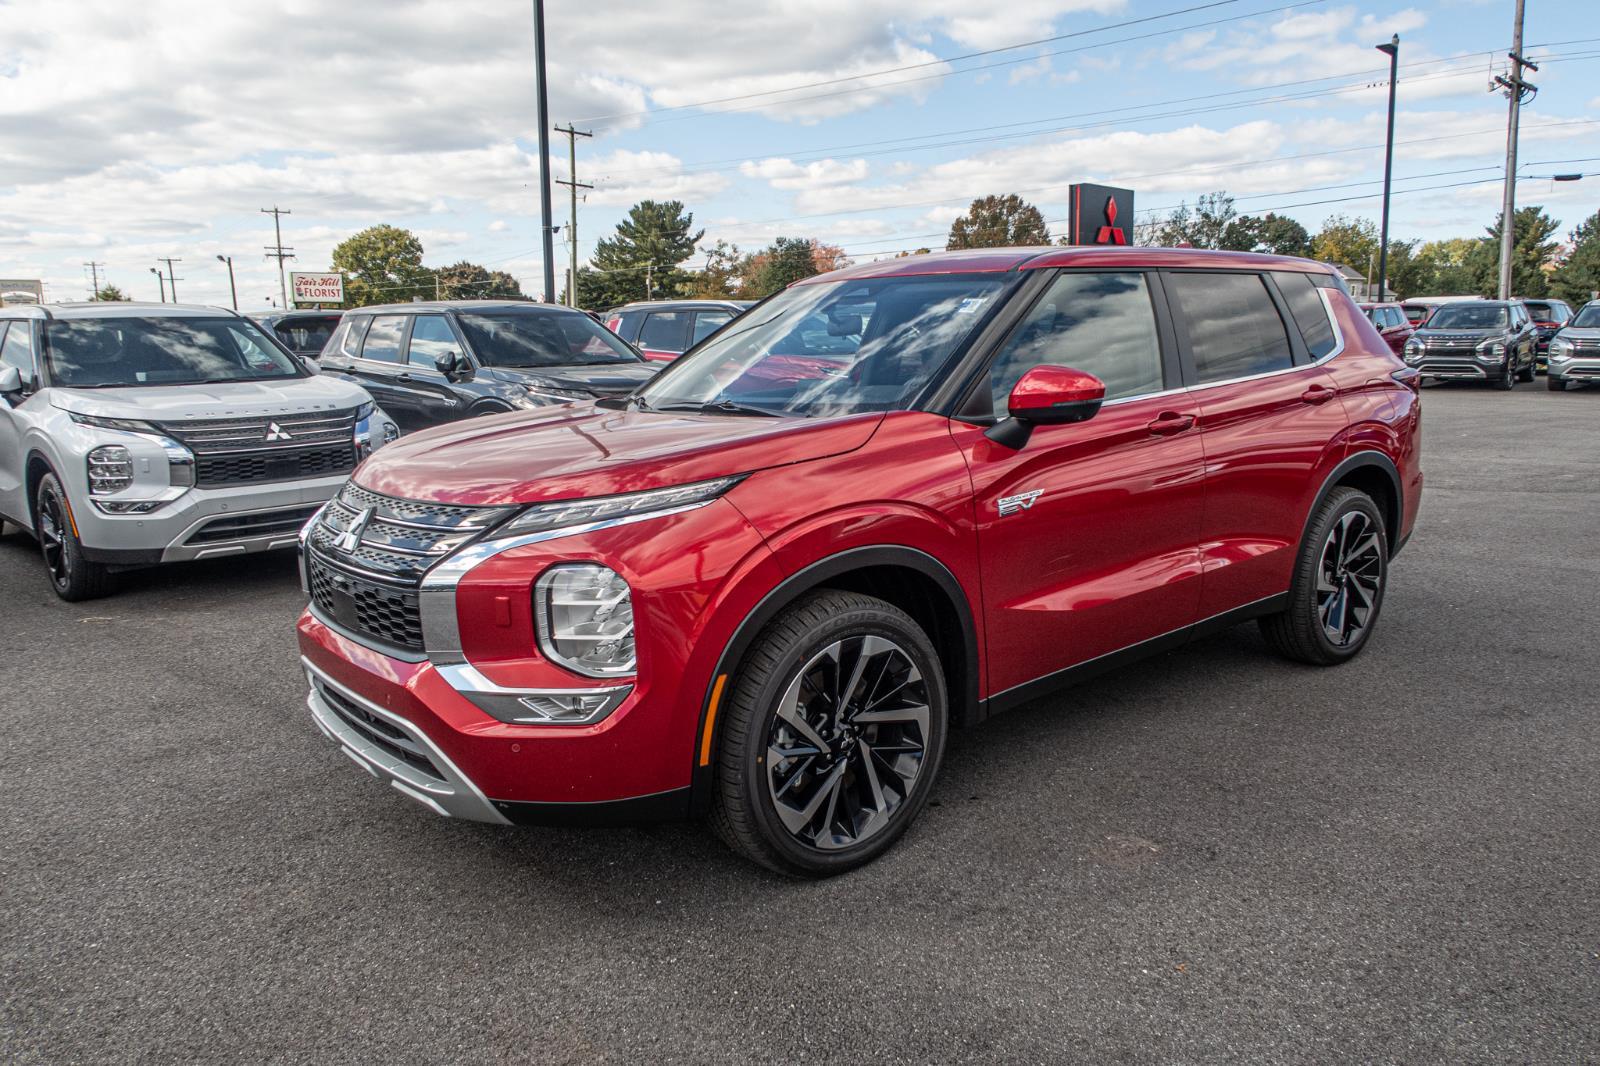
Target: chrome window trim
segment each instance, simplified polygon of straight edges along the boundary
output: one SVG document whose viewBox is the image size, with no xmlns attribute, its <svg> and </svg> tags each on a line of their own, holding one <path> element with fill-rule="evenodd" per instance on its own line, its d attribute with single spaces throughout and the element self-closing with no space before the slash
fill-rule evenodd
<svg viewBox="0 0 1600 1066">
<path fill-rule="evenodd" d="M 426 654 L 436 667 L 465 663 L 456 606 L 456 588 L 462 578 L 475 567 L 504 552 L 529 545 L 692 511 L 715 502 L 719 498 L 594 522 L 502 538 L 478 541 L 461 548 L 425 573 L 418 588 L 420 617 Z"/>
</svg>

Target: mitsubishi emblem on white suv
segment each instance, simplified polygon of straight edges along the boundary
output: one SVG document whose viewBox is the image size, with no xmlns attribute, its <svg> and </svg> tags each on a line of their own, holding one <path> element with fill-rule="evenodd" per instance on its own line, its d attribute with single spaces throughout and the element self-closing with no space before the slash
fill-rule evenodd
<svg viewBox="0 0 1600 1066">
<path fill-rule="evenodd" d="M 280 428 L 276 422 L 268 422 L 265 438 L 266 442 L 273 442 L 286 441 L 292 439 L 290 434 Z"/>
</svg>

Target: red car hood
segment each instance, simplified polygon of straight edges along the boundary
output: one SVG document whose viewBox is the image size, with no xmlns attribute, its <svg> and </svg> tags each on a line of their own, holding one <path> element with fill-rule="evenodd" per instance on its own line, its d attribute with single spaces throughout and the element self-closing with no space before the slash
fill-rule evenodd
<svg viewBox="0 0 1600 1066">
<path fill-rule="evenodd" d="M 644 491 L 821 458 L 856 450 L 868 441 L 884 416 L 876 412 L 825 419 L 796 419 L 606 410 L 586 403 L 470 419 L 409 435 L 380 449 L 362 464 L 353 478 L 357 484 L 388 496 L 471 505 L 523 504 Z"/>
</svg>

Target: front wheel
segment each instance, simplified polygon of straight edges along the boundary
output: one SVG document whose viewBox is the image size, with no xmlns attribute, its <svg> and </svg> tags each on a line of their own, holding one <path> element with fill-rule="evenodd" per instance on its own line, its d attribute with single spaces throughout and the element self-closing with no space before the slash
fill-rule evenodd
<svg viewBox="0 0 1600 1066">
<path fill-rule="evenodd" d="M 1547 387 L 1550 392 L 1564 392 L 1566 387 L 1565 380 L 1552 375 L 1547 378 Z"/>
<path fill-rule="evenodd" d="M 1516 371 L 1514 362 L 1508 361 L 1505 365 L 1501 374 L 1494 383 L 1494 387 L 1503 391 L 1509 391 L 1513 389 L 1516 383 L 1518 375 Z"/>
<path fill-rule="evenodd" d="M 724 711 L 711 822 L 718 834 L 737 852 L 778 872 L 807 877 L 832 876 L 863 865 L 888 850 L 917 816 L 928 798 L 941 758 L 947 730 L 948 698 L 938 656 L 929 638 L 912 618 L 883 600 L 850 592 L 823 590 L 804 597 L 772 622 L 743 659 Z"/>
<path fill-rule="evenodd" d="M 1314 665 L 1334 665 L 1351 659 L 1364 647 L 1379 617 L 1387 575 L 1388 544 L 1383 515 L 1369 495 L 1352 488 L 1340 488 L 1331 493 L 1319 508 L 1297 557 L 1286 610 L 1259 620 L 1261 630 L 1268 643 L 1282 656 Z"/>
<path fill-rule="evenodd" d="M 55 474 L 48 474 L 40 482 L 36 495 L 36 533 L 53 588 L 62 600 L 75 602 L 104 596 L 112 590 L 113 578 L 107 566 L 87 560 L 77 535 L 64 490 Z"/>
</svg>

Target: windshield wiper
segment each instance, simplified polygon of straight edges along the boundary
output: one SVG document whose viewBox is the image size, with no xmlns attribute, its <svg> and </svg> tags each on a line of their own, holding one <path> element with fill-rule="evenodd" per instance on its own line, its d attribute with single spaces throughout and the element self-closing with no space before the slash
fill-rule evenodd
<svg viewBox="0 0 1600 1066">
<path fill-rule="evenodd" d="M 763 417 L 780 417 L 780 413 L 772 410 L 741 404 L 725 398 L 720 400 L 701 402 L 683 402 L 649 406 L 649 410 L 665 412 L 670 411 L 686 411 L 698 413 L 716 413 L 736 415 L 747 415 Z"/>
</svg>

